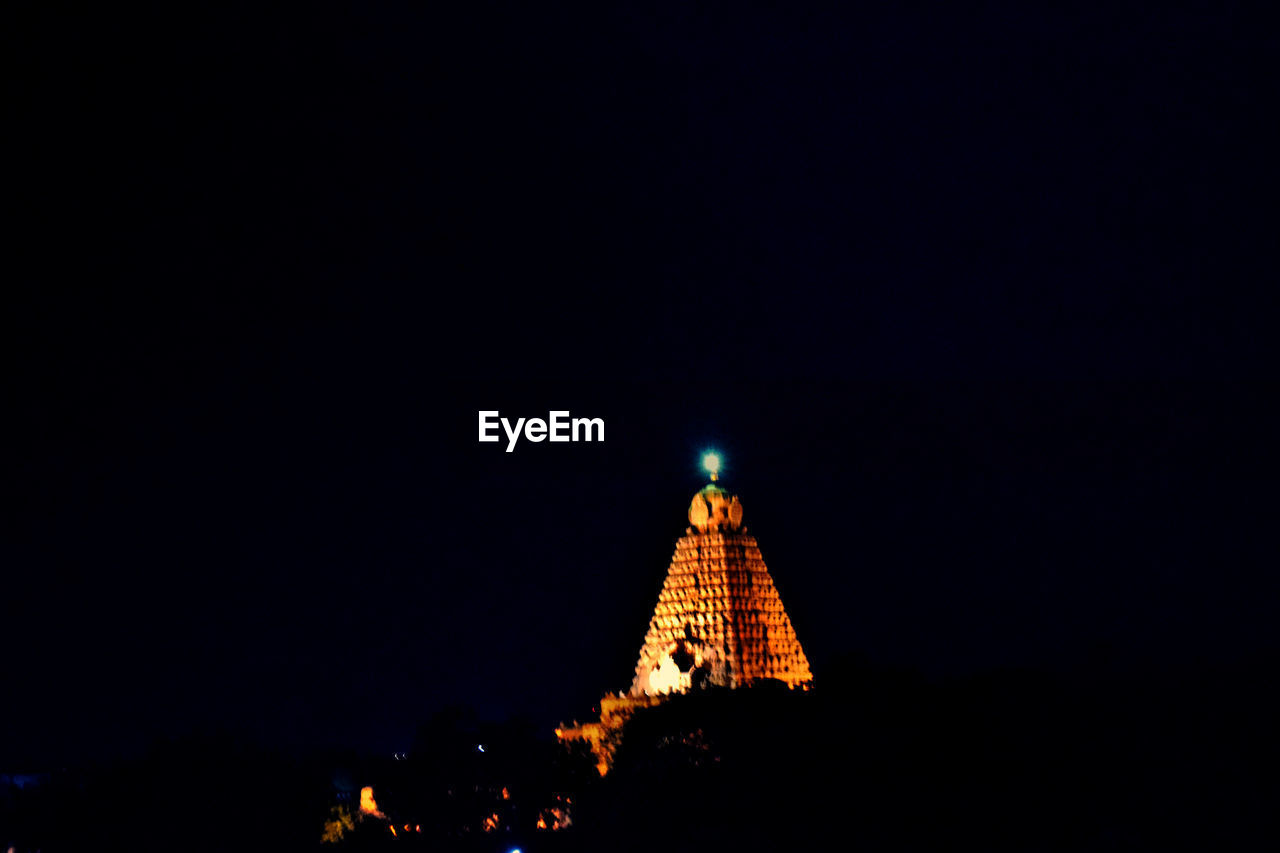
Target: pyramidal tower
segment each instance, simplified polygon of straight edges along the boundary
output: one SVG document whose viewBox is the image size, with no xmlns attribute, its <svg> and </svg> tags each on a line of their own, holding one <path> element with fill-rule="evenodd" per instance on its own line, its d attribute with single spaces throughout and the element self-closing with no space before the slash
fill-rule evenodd
<svg viewBox="0 0 1280 853">
<path fill-rule="evenodd" d="M 709 453 L 703 460 L 712 481 L 694 495 L 688 511 L 690 525 L 679 539 L 642 646 L 630 691 L 602 698 L 600 723 L 576 724 L 556 730 L 562 741 L 588 740 L 599 761 L 599 772 L 606 773 L 623 723 L 637 708 L 654 705 L 671 695 L 710 688 L 740 689 L 772 683 L 806 691 L 813 684 L 809 664 L 754 538 L 743 523 L 742 501 L 719 485 L 719 457 Z"/>
<path fill-rule="evenodd" d="M 707 462 L 712 469 L 712 482 L 694 495 L 687 514 L 692 525 L 678 541 L 638 660 L 631 696 L 654 696 L 711 686 L 743 688 L 770 680 L 806 690 L 813 682 L 809 664 L 762 557 L 756 539 L 743 524 L 743 504 L 718 484 L 718 462 Z"/>
</svg>

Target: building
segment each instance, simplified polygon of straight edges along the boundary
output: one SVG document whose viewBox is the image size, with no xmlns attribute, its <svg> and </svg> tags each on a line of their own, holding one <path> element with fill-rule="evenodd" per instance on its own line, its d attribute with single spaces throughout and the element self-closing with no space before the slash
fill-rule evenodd
<svg viewBox="0 0 1280 853">
<path fill-rule="evenodd" d="M 707 465 L 712 481 L 693 496 L 687 516 L 691 525 L 679 539 L 642 646 L 630 690 L 602 698 L 599 721 L 562 727 L 555 731 L 562 742 L 587 741 L 598 760 L 597 767 L 602 775 L 608 771 L 624 723 L 636 710 L 657 704 L 673 694 L 711 688 L 739 689 L 768 684 L 806 690 L 813 684 L 809 665 L 754 538 L 743 523 L 742 501 L 718 485 L 718 461 L 709 455 Z"/>
</svg>

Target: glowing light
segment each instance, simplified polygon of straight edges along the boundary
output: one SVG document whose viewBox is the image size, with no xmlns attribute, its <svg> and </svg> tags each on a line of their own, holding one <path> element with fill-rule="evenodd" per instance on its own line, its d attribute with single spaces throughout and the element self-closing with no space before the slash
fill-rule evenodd
<svg viewBox="0 0 1280 853">
<path fill-rule="evenodd" d="M 683 674 L 676 663 L 667 652 L 663 652 L 657 664 L 646 675 L 647 688 L 645 692 L 664 694 L 675 692 L 682 692 L 683 684 Z"/>
<path fill-rule="evenodd" d="M 346 805 L 337 805 L 330 808 L 330 819 L 325 822 L 321 842 L 327 844 L 335 844 L 341 841 L 347 832 L 353 830 L 355 826 L 355 821 Z M 12 849 L 8 853 L 15 853 Z"/>
<path fill-rule="evenodd" d="M 567 809 L 555 808 L 542 809 L 537 819 L 536 828 L 542 830 L 558 831 L 570 827 L 572 823 Z"/>
<path fill-rule="evenodd" d="M 360 810 L 362 814 L 367 814 L 376 817 L 385 819 L 386 817 L 379 809 L 375 800 L 372 786 L 366 786 L 361 789 L 360 796 Z"/>
<path fill-rule="evenodd" d="M 717 480 L 721 467 L 721 459 L 718 453 L 713 452 L 709 452 L 703 455 L 702 463 L 703 467 L 710 475 L 713 481 Z"/>
</svg>

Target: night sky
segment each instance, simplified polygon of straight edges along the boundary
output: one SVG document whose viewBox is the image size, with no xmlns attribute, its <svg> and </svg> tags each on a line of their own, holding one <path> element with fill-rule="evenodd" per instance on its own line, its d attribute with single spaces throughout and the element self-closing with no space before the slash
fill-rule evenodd
<svg viewBox="0 0 1280 853">
<path fill-rule="evenodd" d="M 1263 207 L 1261 28 L 1235 7 L 1032 11 L 1013 3 L 960 12 L 918 7 L 828 11 L 600 4 L 588 11 L 468 3 L 468 11 L 370 11 L 314 3 L 294 10 L 26 11 L 7 37 L 15 75 L 5 323 L 5 482 L 14 495 L 3 529 L 0 771 L 134 754 L 158 737 L 220 727 L 289 748 L 404 749 L 431 713 L 461 703 L 494 720 L 521 714 L 543 729 L 588 712 L 603 690 L 625 690 L 708 446 L 719 450 L 818 680 L 852 656 L 941 678 L 1008 666 L 1165 668 L 1273 654 L 1278 646 L 1269 403 L 1260 302 L 1275 245 L 1274 209 Z M 544 419 L 551 408 L 606 420 L 604 444 L 478 444 L 477 410 Z"/>
</svg>

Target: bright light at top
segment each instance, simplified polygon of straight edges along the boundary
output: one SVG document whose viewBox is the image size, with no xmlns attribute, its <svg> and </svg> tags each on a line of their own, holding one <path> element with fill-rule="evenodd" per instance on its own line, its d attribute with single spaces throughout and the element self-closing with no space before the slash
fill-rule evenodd
<svg viewBox="0 0 1280 853">
<path fill-rule="evenodd" d="M 719 455 L 713 452 L 709 452 L 704 455 L 702 462 L 704 469 L 714 477 L 719 473 L 721 465 L 721 460 Z"/>
</svg>

